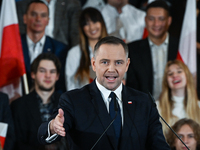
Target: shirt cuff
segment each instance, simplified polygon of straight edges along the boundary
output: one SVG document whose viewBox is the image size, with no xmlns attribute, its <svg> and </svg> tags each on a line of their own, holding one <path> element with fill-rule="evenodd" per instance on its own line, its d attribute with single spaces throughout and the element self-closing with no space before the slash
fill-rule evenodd
<svg viewBox="0 0 200 150">
<path fill-rule="evenodd" d="M 51 120 L 48 124 L 48 137 L 44 140 L 48 143 L 50 143 L 55 140 L 58 136 L 58 134 L 54 133 L 56 134 L 51 135 L 50 130 L 50 126 Z"/>
</svg>

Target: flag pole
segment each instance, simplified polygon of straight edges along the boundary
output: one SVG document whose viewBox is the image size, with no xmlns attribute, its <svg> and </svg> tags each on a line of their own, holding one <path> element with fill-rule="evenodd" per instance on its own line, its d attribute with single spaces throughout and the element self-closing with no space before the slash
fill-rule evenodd
<svg viewBox="0 0 200 150">
<path fill-rule="evenodd" d="M 29 94 L 29 91 L 27 79 L 27 75 L 25 74 L 23 74 L 23 80 L 25 92 L 25 94 Z"/>
</svg>

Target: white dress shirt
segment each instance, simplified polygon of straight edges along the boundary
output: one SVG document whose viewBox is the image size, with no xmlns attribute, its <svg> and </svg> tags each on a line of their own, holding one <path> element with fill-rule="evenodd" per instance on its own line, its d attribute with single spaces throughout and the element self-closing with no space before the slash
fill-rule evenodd
<svg viewBox="0 0 200 150">
<path fill-rule="evenodd" d="M 137 40 L 142 39 L 143 34 L 145 26 L 145 17 L 146 13 L 144 11 L 140 10 L 129 4 L 127 4 L 122 8 L 122 12 L 123 13 L 119 14 L 116 8 L 108 4 L 106 4 L 104 8 L 103 8 L 101 12 L 105 22 L 108 34 L 114 35 L 118 34 L 113 32 L 117 32 L 115 31 L 119 30 L 119 38 L 122 38 L 127 43 Z M 118 25 L 120 29 L 117 29 L 117 24 L 120 24 Z M 122 25 L 122 26 L 120 25 L 121 23 Z"/>
<path fill-rule="evenodd" d="M 152 58 L 153 70 L 153 95 L 154 99 L 159 99 L 160 94 L 162 90 L 162 83 L 164 72 L 165 67 L 167 62 L 168 50 L 169 40 L 169 36 L 168 34 L 164 42 L 160 45 L 159 46 L 155 44 L 148 38 L 151 51 Z"/>
<path fill-rule="evenodd" d="M 40 54 L 42 53 L 46 38 L 45 34 L 41 39 L 39 39 L 41 40 L 36 43 L 33 42 L 28 36 L 29 35 L 26 35 L 28 48 L 29 52 L 30 62 L 31 64 L 35 58 Z"/>
<path fill-rule="evenodd" d="M 123 110 L 122 95 L 122 82 L 120 85 L 115 91 L 111 91 L 107 89 L 98 82 L 96 78 L 95 82 L 96 80 L 96 84 L 101 93 L 103 99 L 105 104 L 109 114 L 109 104 L 111 100 L 111 98 L 109 98 L 110 93 L 113 92 L 116 94 L 116 99 L 119 105 L 121 113 L 122 123 L 122 127 L 123 125 Z"/>
</svg>

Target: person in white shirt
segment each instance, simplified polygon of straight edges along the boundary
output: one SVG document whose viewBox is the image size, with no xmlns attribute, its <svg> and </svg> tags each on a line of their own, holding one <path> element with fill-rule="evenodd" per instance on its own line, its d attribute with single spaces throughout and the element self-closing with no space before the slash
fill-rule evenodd
<svg viewBox="0 0 200 150">
<path fill-rule="evenodd" d="M 106 5 L 105 6 L 101 11 L 106 24 L 107 31 L 109 35 L 112 35 L 122 39 L 127 43 L 132 42 L 137 40 L 142 39 L 144 31 L 145 25 L 145 17 L 146 13 L 143 11 L 136 8 L 132 5 L 128 4 L 128 1 L 126 0 L 108 0 Z"/>
<path fill-rule="evenodd" d="M 198 123 L 200 123 L 200 103 L 198 100 L 196 91 L 193 77 L 188 68 L 184 63 L 178 60 L 173 60 L 175 61 L 169 61 L 166 66 L 164 73 L 163 81 L 162 86 L 162 91 L 159 99 L 157 102 L 158 109 L 161 115 L 166 121 L 169 125 L 173 125 L 177 120 L 184 118 L 190 118 L 194 120 Z M 163 125 L 163 128 L 165 135 L 168 131 L 168 127 L 165 125 Z"/>
<path fill-rule="evenodd" d="M 86 8 L 86 9 L 82 11 L 79 21 L 79 28 L 80 40 L 79 44 L 70 49 L 67 56 L 66 60 L 65 77 L 67 87 L 67 91 L 70 90 L 77 88 L 80 88 L 85 85 L 89 83 L 95 78 L 95 74 L 91 67 L 91 65 L 90 61 L 93 55 L 93 51 L 94 47 L 98 40 L 108 35 L 107 34 L 107 33 L 104 21 L 101 14 L 97 9 L 93 8 Z"/>
</svg>

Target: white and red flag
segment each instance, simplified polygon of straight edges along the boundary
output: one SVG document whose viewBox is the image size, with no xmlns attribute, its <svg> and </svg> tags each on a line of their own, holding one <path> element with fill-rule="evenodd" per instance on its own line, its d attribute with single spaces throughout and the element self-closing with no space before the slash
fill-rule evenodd
<svg viewBox="0 0 200 150">
<path fill-rule="evenodd" d="M 196 0 L 187 0 L 186 6 L 182 28 L 180 37 L 179 48 L 177 59 L 178 59 L 184 62 L 188 67 L 190 71 L 196 80 Z"/>
<path fill-rule="evenodd" d="M 10 90 L 14 89 L 12 90 L 21 91 L 14 88 L 19 88 L 19 80 L 22 75 L 25 74 L 25 70 L 24 61 L 21 42 L 19 28 L 18 24 L 16 8 L 15 4 L 15 0 L 3 0 L 2 3 L 0 21 L 0 87 L 3 88 L 3 92 L 7 92 L 9 96 L 9 99 L 12 94 L 13 91 L 10 91 Z M 6 90 L 9 89 L 9 91 Z"/>
<path fill-rule="evenodd" d="M 8 125 L 9 124 L 0 122 L 0 145 L 3 149 L 4 147 L 4 145 L 6 137 L 8 126 Z"/>
</svg>

